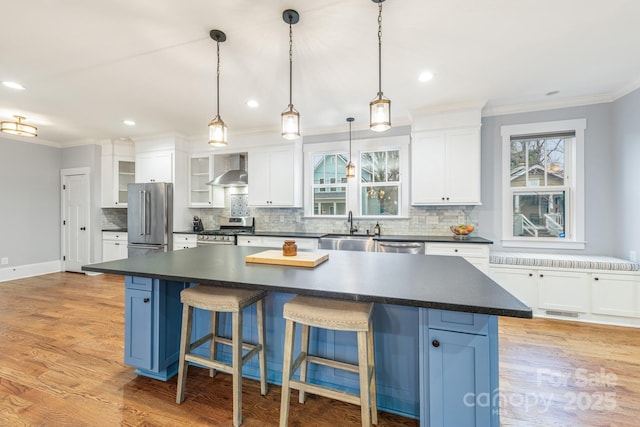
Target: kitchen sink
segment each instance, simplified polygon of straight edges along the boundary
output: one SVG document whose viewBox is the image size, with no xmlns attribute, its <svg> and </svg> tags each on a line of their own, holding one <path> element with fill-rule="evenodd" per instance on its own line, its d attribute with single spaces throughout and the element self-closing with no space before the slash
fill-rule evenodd
<svg viewBox="0 0 640 427">
<path fill-rule="evenodd" d="M 375 241 L 373 240 L 373 236 L 367 235 L 329 234 L 320 238 L 320 249 L 341 250 L 371 252 L 375 252 Z"/>
</svg>

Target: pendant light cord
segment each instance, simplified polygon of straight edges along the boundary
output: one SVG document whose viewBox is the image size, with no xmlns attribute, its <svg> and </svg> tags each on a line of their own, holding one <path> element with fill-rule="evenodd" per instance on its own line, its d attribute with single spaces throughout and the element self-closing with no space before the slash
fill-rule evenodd
<svg viewBox="0 0 640 427">
<path fill-rule="evenodd" d="M 292 105 L 292 44 L 293 46 L 292 37 L 292 17 L 293 16 L 289 15 L 289 59 L 290 65 L 289 69 L 290 73 L 290 98 L 289 107 L 293 106 Z"/>
<path fill-rule="evenodd" d="M 219 87 L 220 69 L 220 43 L 219 38 L 215 41 L 217 41 L 217 73 L 216 77 L 217 95 L 217 115 L 219 118 L 219 105 L 220 91 Z"/>
<path fill-rule="evenodd" d="M 381 50 L 382 28 L 382 2 L 379 3 L 378 27 L 378 38 L 379 44 L 378 48 L 379 54 L 379 90 L 378 94 L 380 98 L 382 97 L 381 78 Z"/>
<path fill-rule="evenodd" d="M 349 120 L 349 163 L 351 163 L 351 155 L 352 149 L 351 151 L 352 137 L 352 120 Z"/>
</svg>

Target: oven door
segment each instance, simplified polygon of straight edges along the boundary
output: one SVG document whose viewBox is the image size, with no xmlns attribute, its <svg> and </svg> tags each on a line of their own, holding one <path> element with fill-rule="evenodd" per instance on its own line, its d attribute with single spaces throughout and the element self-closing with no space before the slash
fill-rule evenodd
<svg viewBox="0 0 640 427">
<path fill-rule="evenodd" d="M 232 241 L 212 241 L 198 240 L 197 242 L 197 246 L 199 247 L 203 246 L 216 245 L 232 245 L 236 244 Z"/>
</svg>

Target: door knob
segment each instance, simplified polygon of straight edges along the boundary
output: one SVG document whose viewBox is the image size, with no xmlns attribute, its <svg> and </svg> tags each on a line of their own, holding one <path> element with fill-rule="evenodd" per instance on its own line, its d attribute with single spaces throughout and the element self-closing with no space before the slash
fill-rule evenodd
<svg viewBox="0 0 640 427">
<path fill-rule="evenodd" d="M 86 229 L 86 227 L 80 227 L 80 230 L 85 231 Z"/>
<path fill-rule="evenodd" d="M 439 341 L 437 340 L 433 340 L 432 343 L 433 347 L 438 348 L 440 345 Z"/>
</svg>

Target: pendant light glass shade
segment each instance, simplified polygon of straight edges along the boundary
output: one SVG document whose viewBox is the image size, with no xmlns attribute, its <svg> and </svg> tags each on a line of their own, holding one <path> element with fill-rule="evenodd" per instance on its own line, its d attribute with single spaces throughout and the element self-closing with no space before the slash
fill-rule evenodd
<svg viewBox="0 0 640 427">
<path fill-rule="evenodd" d="M 292 25 L 297 23 L 299 20 L 299 15 L 297 11 L 288 9 L 283 12 L 283 19 L 285 23 L 289 24 L 289 103 L 288 107 L 281 115 L 281 134 L 283 138 L 290 140 L 296 139 L 300 137 L 300 116 L 298 111 L 293 107 L 292 98 L 292 48 L 293 44 L 292 37 Z"/>
<path fill-rule="evenodd" d="M 293 107 L 290 103 L 288 107 L 281 115 L 282 127 L 282 136 L 283 138 L 292 140 L 300 137 L 300 128 L 299 123 L 300 115 Z"/>
<path fill-rule="evenodd" d="M 2 121 L 0 124 L 0 131 L 11 134 L 20 136 L 31 137 L 37 137 L 37 127 L 23 123 L 22 124 L 22 120 L 25 120 L 25 117 L 16 115 L 13 117 L 18 121 Z"/>
<path fill-rule="evenodd" d="M 221 116 L 216 115 L 214 119 L 208 124 L 209 130 L 209 145 L 216 147 L 222 147 L 227 145 L 227 127 L 220 117 Z"/>
<path fill-rule="evenodd" d="M 351 157 L 351 133 L 352 123 L 355 119 L 351 117 L 350 117 L 346 119 L 349 124 L 349 160 L 347 165 L 346 166 L 346 178 L 354 178 L 356 169 L 355 164 L 352 162 Z"/>
<path fill-rule="evenodd" d="M 385 131 L 391 128 L 390 112 L 391 108 L 391 102 L 380 93 L 379 93 L 377 98 L 370 103 L 370 128 L 372 131 L 379 132 Z"/>
<path fill-rule="evenodd" d="M 385 131 L 391 128 L 391 101 L 387 98 L 383 96 L 381 81 L 381 73 L 382 67 L 381 63 L 382 17 L 382 3 L 385 0 L 371 0 L 375 3 L 378 3 L 379 8 L 378 19 L 378 47 L 379 59 L 378 63 L 379 85 L 377 96 L 370 104 L 370 128 L 372 131 L 379 132 Z"/>
<path fill-rule="evenodd" d="M 216 83 L 217 91 L 216 96 L 217 104 L 217 112 L 215 118 L 208 124 L 209 132 L 209 145 L 216 147 L 222 147 L 227 146 L 227 127 L 219 115 L 219 109 L 220 87 L 219 83 L 220 71 L 220 43 L 225 41 L 226 37 L 225 33 L 219 30 L 210 30 L 210 37 L 216 41 L 217 49 L 217 54 Z"/>
</svg>

